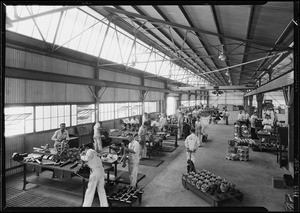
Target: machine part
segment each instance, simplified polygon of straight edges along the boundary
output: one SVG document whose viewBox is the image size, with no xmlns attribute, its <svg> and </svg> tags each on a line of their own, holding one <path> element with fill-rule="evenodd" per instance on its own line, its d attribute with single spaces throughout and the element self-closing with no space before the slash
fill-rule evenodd
<svg viewBox="0 0 300 213">
<path fill-rule="evenodd" d="M 72 164 L 70 168 L 72 169 L 78 166 L 78 162 L 74 162 L 76 163 Z"/>
</svg>

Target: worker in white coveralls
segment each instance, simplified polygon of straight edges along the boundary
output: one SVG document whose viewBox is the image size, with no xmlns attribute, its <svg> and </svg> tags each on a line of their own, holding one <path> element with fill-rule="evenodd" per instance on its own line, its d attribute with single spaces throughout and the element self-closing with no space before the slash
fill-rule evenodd
<svg viewBox="0 0 300 213">
<path fill-rule="evenodd" d="M 54 148 L 57 152 L 58 150 L 59 145 L 60 145 L 64 143 L 68 143 L 69 139 L 70 140 L 68 131 L 66 129 L 66 125 L 65 123 L 61 123 L 60 125 L 60 129 L 56 131 L 55 132 L 51 139 L 54 141 L 55 141 L 54 144 Z"/>
<path fill-rule="evenodd" d="M 94 148 L 95 151 L 96 149 L 97 153 L 101 153 L 102 151 L 102 147 L 101 132 L 101 126 L 99 122 L 96 122 L 96 123 L 93 128 L 94 132 L 93 136 L 94 144 L 93 142 Z"/>
<path fill-rule="evenodd" d="M 139 163 L 140 159 L 140 145 L 138 141 L 134 139 L 133 135 L 132 133 L 128 133 L 127 136 L 127 140 L 129 141 L 128 148 L 129 149 L 135 152 L 136 153 L 130 153 L 129 151 L 128 167 L 130 182 L 130 186 L 136 188 L 137 184 L 138 168 Z"/>
<path fill-rule="evenodd" d="M 195 134 L 195 129 L 193 128 L 191 129 L 191 133 L 185 140 L 185 144 L 187 156 L 187 160 L 189 160 L 190 159 L 195 165 L 195 155 L 196 151 L 200 145 L 200 143 L 199 139 Z"/>
<path fill-rule="evenodd" d="M 82 161 L 83 161 L 87 164 L 90 169 L 91 173 L 90 173 L 88 185 L 85 194 L 84 201 L 82 206 L 85 207 L 91 207 L 94 197 L 96 188 L 97 188 L 99 200 L 100 200 L 100 207 L 108 207 L 108 204 L 105 190 L 104 185 L 105 187 L 105 180 L 104 178 L 105 172 L 103 167 L 101 158 L 98 155 L 96 151 L 86 146 L 84 146 L 80 155 Z"/>
</svg>

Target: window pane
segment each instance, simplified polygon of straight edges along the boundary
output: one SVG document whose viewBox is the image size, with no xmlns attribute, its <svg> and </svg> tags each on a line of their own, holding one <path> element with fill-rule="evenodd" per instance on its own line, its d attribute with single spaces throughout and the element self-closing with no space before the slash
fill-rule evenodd
<svg viewBox="0 0 300 213">
<path fill-rule="evenodd" d="M 65 116 L 70 115 L 70 105 L 65 105 L 65 115 L 64 113 Z"/>
<path fill-rule="evenodd" d="M 57 106 L 51 106 L 51 117 L 57 117 Z"/>
<path fill-rule="evenodd" d="M 72 116 L 72 126 L 73 126 L 77 125 L 77 116 Z"/>
<path fill-rule="evenodd" d="M 58 121 L 57 117 L 53 117 L 55 118 L 51 118 L 51 129 L 55 129 L 58 128 Z"/>
<path fill-rule="evenodd" d="M 37 106 L 36 109 L 36 119 L 44 118 L 43 117 L 43 106 Z"/>
<path fill-rule="evenodd" d="M 64 123 L 64 117 L 58 117 L 58 124 L 61 125 L 59 124 Z"/>
<path fill-rule="evenodd" d="M 65 116 L 64 118 L 66 125 L 67 126 L 71 126 L 70 123 L 70 116 Z"/>
<path fill-rule="evenodd" d="M 77 105 L 72 105 L 71 108 L 71 114 L 73 115 L 77 115 Z"/>
<path fill-rule="evenodd" d="M 37 119 L 35 123 L 36 123 L 36 131 L 43 131 L 43 119 Z"/>
<path fill-rule="evenodd" d="M 64 106 L 58 106 L 58 115 L 59 117 L 64 115 Z"/>
<path fill-rule="evenodd" d="M 33 120 L 25 120 L 25 133 L 30 133 L 34 131 Z"/>
<path fill-rule="evenodd" d="M 45 120 L 44 118 L 44 130 L 48 130 L 52 127 L 51 126 L 50 118 L 46 118 Z"/>
<path fill-rule="evenodd" d="M 50 118 L 50 106 L 44 106 L 44 118 Z"/>
</svg>

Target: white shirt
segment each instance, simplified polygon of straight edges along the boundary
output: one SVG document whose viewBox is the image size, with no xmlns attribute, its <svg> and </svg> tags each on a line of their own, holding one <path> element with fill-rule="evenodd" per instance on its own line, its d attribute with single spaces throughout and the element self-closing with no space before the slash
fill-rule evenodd
<svg viewBox="0 0 300 213">
<path fill-rule="evenodd" d="M 55 131 L 55 132 L 51 139 L 55 141 L 59 141 L 60 142 L 64 140 L 69 140 L 69 134 L 67 130 L 64 130 L 63 134 L 60 128 L 59 130 Z"/>
<path fill-rule="evenodd" d="M 245 119 L 245 116 L 242 114 L 238 114 L 238 119 L 237 120 L 241 121 Z"/>
<path fill-rule="evenodd" d="M 193 133 L 192 133 L 186 138 L 185 143 L 185 147 L 192 151 L 196 151 L 199 146 L 200 146 L 200 142 L 198 137 Z"/>
<path fill-rule="evenodd" d="M 100 169 L 101 172 L 104 176 L 104 169 L 102 163 L 102 161 L 95 150 L 91 149 L 87 149 L 86 153 L 85 155 L 81 155 L 81 160 L 85 161 L 89 167 L 89 168 L 93 170 L 98 169 Z"/>
<path fill-rule="evenodd" d="M 99 136 L 100 135 L 101 137 L 100 124 L 98 121 L 94 126 L 93 128 L 94 132 L 94 136 Z"/>
<path fill-rule="evenodd" d="M 264 128 L 262 129 L 272 129 L 273 123 L 272 119 L 265 119 L 262 121 L 262 125 L 264 125 Z"/>
<path fill-rule="evenodd" d="M 139 157 L 140 147 L 139 142 L 135 140 L 131 141 L 128 145 L 128 148 L 134 151 L 135 153 L 136 154 L 130 153 L 129 154 L 130 163 L 137 164 L 139 163 L 140 155 Z"/>
<path fill-rule="evenodd" d="M 160 124 L 160 126 L 161 128 L 167 125 L 168 124 L 167 119 L 166 117 L 161 117 L 159 122 Z"/>
</svg>

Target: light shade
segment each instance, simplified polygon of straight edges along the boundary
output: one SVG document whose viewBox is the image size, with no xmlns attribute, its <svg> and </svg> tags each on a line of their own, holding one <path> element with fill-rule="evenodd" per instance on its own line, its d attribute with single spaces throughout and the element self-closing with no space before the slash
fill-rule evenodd
<svg viewBox="0 0 300 213">
<path fill-rule="evenodd" d="M 221 61 L 225 61 L 227 57 L 226 58 L 226 54 L 225 56 L 222 52 L 219 56 L 219 58 Z"/>
</svg>

